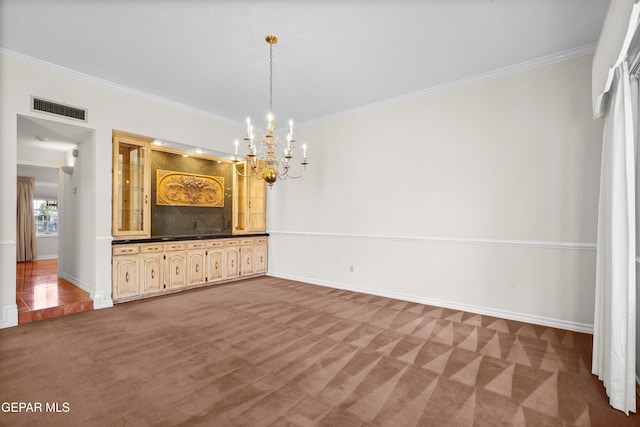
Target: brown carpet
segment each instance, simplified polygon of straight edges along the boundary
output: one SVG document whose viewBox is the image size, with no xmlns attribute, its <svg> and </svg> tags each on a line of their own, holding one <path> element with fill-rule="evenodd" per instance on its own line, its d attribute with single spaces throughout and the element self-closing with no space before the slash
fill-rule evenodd
<svg viewBox="0 0 640 427">
<path fill-rule="evenodd" d="M 583 334 L 402 301 L 266 277 L 119 305 L 115 307 L 36 322 L 0 331 L 0 425 L 114 426 L 123 425 L 284 426 L 288 425 L 367 426 L 617 426 L 640 425 L 640 415 L 627 416 L 609 407 L 602 385 L 590 372 L 591 335 Z M 35 412 L 7 413 L 12 407 L 7 402 L 30 403 Z"/>
</svg>

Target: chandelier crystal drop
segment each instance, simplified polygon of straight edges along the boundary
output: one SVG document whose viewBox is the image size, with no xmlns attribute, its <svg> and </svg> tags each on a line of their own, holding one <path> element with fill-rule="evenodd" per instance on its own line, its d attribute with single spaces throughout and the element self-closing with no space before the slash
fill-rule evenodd
<svg viewBox="0 0 640 427">
<path fill-rule="evenodd" d="M 265 181 L 271 188 L 277 179 L 284 180 L 288 178 L 296 179 L 301 177 L 304 173 L 307 165 L 306 144 L 303 144 L 302 169 L 296 176 L 291 173 L 290 165 L 295 147 L 295 140 L 293 132 L 293 121 L 289 119 L 289 131 L 284 142 L 275 133 L 276 126 L 272 109 L 273 67 L 273 46 L 278 40 L 276 36 L 268 35 L 264 38 L 269 45 L 269 70 L 270 74 L 269 87 L 269 112 L 267 116 L 266 134 L 260 137 L 259 141 L 255 142 L 254 129 L 250 119 L 246 118 L 247 128 L 244 140 L 248 150 L 246 157 L 248 175 L 243 175 L 236 169 L 237 173 L 244 177 L 254 176 L 258 179 Z M 239 140 L 235 140 L 235 151 L 234 162 L 239 162 L 238 155 Z"/>
</svg>

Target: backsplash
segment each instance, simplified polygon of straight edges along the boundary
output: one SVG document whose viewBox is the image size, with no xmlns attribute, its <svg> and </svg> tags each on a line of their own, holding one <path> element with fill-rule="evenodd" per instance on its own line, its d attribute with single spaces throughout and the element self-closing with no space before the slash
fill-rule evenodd
<svg viewBox="0 0 640 427">
<path fill-rule="evenodd" d="M 185 157 L 181 154 L 152 150 L 151 159 L 151 236 L 179 236 L 225 234 L 232 234 L 232 201 L 233 167 L 231 163 L 192 157 Z M 163 170 L 220 177 L 224 178 L 224 203 L 222 207 L 167 206 L 160 206 L 156 205 L 157 177 L 157 170 Z"/>
</svg>

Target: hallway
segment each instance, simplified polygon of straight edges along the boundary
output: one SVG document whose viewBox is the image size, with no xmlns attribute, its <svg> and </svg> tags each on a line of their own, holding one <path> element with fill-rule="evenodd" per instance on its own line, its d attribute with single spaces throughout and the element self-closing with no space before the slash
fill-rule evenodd
<svg viewBox="0 0 640 427">
<path fill-rule="evenodd" d="M 93 303 L 88 293 L 65 280 L 57 277 L 57 259 L 49 260 L 23 262 L 17 263 L 16 272 L 16 303 L 18 307 L 18 320 L 19 324 L 85 311 L 93 310 Z"/>
</svg>

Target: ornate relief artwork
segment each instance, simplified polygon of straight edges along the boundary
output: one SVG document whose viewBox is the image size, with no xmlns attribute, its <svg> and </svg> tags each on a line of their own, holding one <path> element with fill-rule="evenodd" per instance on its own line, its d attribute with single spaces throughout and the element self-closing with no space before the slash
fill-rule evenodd
<svg viewBox="0 0 640 427">
<path fill-rule="evenodd" d="M 161 170 L 157 170 L 156 177 L 156 204 L 164 206 L 219 207 L 224 207 L 224 177 L 210 176 L 168 171 Z"/>
</svg>

